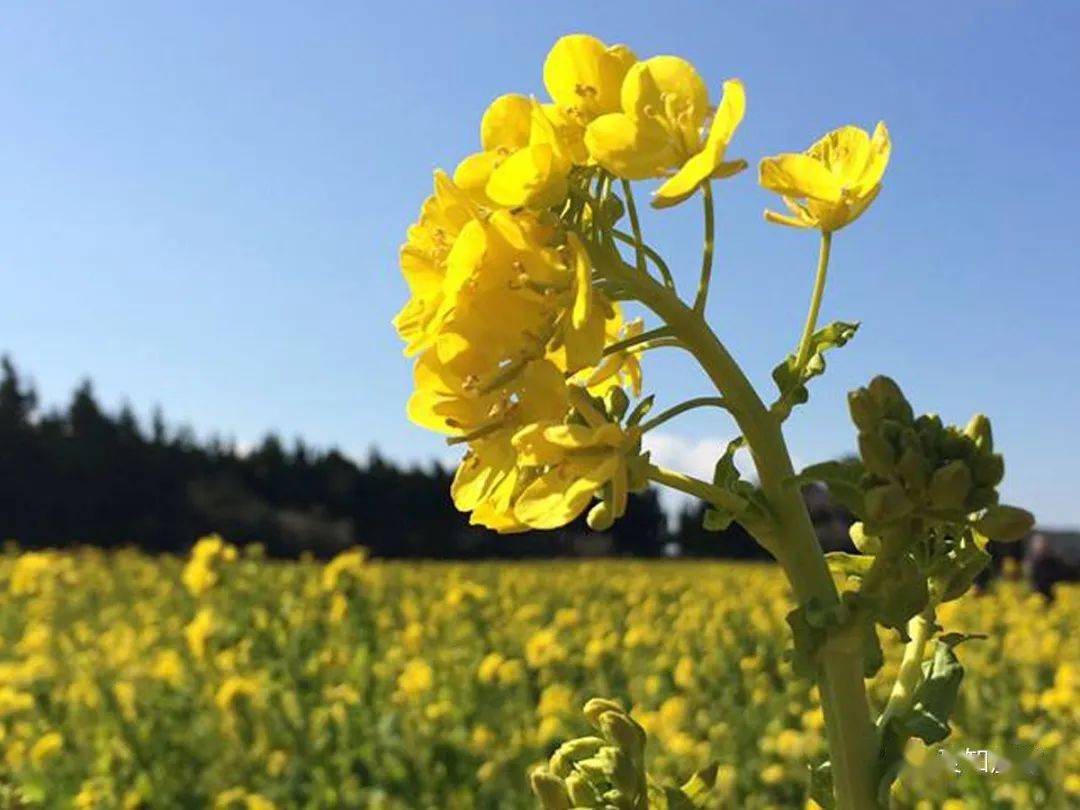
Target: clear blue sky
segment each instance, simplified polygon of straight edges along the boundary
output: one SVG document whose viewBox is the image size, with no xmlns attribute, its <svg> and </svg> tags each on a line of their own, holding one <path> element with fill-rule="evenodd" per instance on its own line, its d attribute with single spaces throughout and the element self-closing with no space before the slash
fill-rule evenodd
<svg viewBox="0 0 1080 810">
<path fill-rule="evenodd" d="M 1080 7 L 1071 2 L 914 2 L 894 9 L 859 2 L 458 4 L 413 2 L 389 3 L 8 4 L 0 34 L 0 343 L 34 377 L 49 404 L 64 401 L 79 378 L 89 374 L 110 407 L 127 398 L 143 415 L 160 403 L 171 419 L 252 442 L 270 429 L 362 455 L 374 444 L 398 460 L 448 456 L 440 441 L 407 423 L 403 413 L 411 376 L 389 322 L 406 295 L 396 264 L 397 248 L 429 187 L 431 171 L 476 149 L 479 116 L 492 97 L 507 91 L 542 93 L 541 60 L 558 35 L 578 30 L 630 44 L 641 57 L 673 51 L 693 60 L 715 93 L 724 77 L 741 77 L 748 88 L 748 113 L 731 153 L 748 158 L 802 148 L 834 125 L 887 120 L 895 142 L 881 198 L 860 222 L 837 236 L 823 317 L 863 320 L 858 339 L 838 353 L 789 428 L 796 457 L 809 463 L 853 446 L 843 393 L 881 370 L 898 378 L 917 407 L 962 422 L 976 408 L 988 412 L 1009 465 L 1005 497 L 1032 507 L 1045 525 L 1080 525 L 1080 359 L 1080 240 L 1076 206 L 1080 172 Z M 756 380 L 768 387 L 770 369 L 796 342 L 811 285 L 815 236 L 765 224 L 760 213 L 771 200 L 748 172 L 720 187 L 718 273 L 709 315 Z M 699 248 L 699 212 L 689 205 L 647 218 L 646 227 L 691 290 Z M 646 365 L 647 378 L 671 399 L 706 390 L 689 365 L 659 352 Z M 732 428 L 716 413 L 695 413 L 670 426 L 666 439 L 679 445 L 731 436 Z"/>
</svg>

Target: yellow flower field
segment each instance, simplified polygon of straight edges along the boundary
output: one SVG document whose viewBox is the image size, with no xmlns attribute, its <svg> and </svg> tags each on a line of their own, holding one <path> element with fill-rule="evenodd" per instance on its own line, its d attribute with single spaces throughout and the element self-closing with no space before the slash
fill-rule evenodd
<svg viewBox="0 0 1080 810">
<path fill-rule="evenodd" d="M 160 808 L 532 808 L 526 773 L 561 741 L 587 731 L 579 709 L 594 694 L 621 699 L 650 733 L 651 773 L 674 779 L 716 760 L 722 808 L 804 807 L 807 762 L 824 754 L 823 719 L 811 687 L 793 679 L 786 661 L 788 598 L 780 571 L 764 566 L 679 562 L 577 562 L 462 564 L 369 563 L 358 550 L 328 562 L 275 563 L 208 538 L 189 559 L 153 558 L 132 552 L 6 553 L 0 561 L 0 807 Z M 1080 588 L 1063 588 L 1050 608 L 1018 583 L 1003 583 L 990 594 L 944 605 L 939 620 L 947 630 L 987 632 L 990 638 L 962 643 L 958 652 L 967 670 L 952 736 L 937 750 L 908 748 L 909 763 L 893 793 L 897 807 L 1061 808 L 1080 805 Z M 898 662 L 900 643 L 886 638 L 887 664 L 870 691 L 883 704 Z"/>
</svg>

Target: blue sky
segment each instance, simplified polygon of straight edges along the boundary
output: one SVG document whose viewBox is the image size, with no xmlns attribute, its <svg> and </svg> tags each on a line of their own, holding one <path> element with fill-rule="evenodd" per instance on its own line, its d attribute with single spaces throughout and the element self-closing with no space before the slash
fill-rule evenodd
<svg viewBox="0 0 1080 810">
<path fill-rule="evenodd" d="M 64 401 L 79 378 L 89 374 L 108 405 L 128 399 L 142 414 L 161 403 L 170 419 L 249 442 L 271 429 L 363 456 L 372 445 L 403 461 L 449 456 L 439 439 L 411 426 L 402 414 L 411 375 L 389 321 L 406 296 L 395 262 L 398 247 L 439 165 L 449 168 L 477 146 L 479 117 L 490 99 L 506 91 L 542 94 L 541 65 L 548 47 L 560 34 L 583 30 L 630 46 L 641 56 L 675 52 L 692 60 L 715 93 L 723 79 L 738 76 L 748 87 L 748 113 L 730 153 L 754 162 L 764 154 L 801 149 L 834 125 L 888 121 L 895 147 L 882 195 L 862 221 L 837 235 L 823 317 L 863 321 L 857 340 L 831 358 L 829 372 L 789 424 L 794 454 L 806 463 L 847 451 L 854 443 L 843 394 L 879 371 L 898 378 L 917 407 L 962 422 L 977 408 L 989 413 L 1008 464 L 1005 497 L 1033 508 L 1045 526 L 1079 525 L 1080 240 L 1075 209 L 1079 170 L 1080 7 L 1073 3 L 967 2 L 884 5 L 855 2 L 431 4 L 407 3 L 24 4 L 5 8 L 0 40 L 0 347 L 31 373 L 48 403 Z M 764 224 L 760 211 L 773 201 L 748 172 L 718 188 L 718 263 L 709 316 L 754 380 L 768 388 L 770 368 L 796 343 L 812 282 L 815 236 Z M 700 242 L 698 208 L 689 205 L 646 217 L 647 236 L 668 254 L 684 289 L 692 292 Z M 698 411 L 666 426 L 657 451 L 696 470 L 733 430 L 721 414 Z M 647 383 L 670 401 L 707 391 L 693 367 L 675 355 L 656 353 L 646 363 Z"/>
</svg>

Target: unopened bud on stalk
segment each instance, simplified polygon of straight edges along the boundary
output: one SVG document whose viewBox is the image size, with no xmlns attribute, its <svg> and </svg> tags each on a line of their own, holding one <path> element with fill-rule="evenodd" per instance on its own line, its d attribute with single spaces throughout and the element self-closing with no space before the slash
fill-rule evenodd
<svg viewBox="0 0 1080 810">
<path fill-rule="evenodd" d="M 629 398 L 625 392 L 621 387 L 615 386 L 610 389 L 605 395 L 604 399 L 608 414 L 617 421 L 621 421 L 627 412 L 629 405 Z"/>
<path fill-rule="evenodd" d="M 600 726 L 605 736 L 619 746 L 635 763 L 640 765 L 644 760 L 644 753 L 647 736 L 643 728 L 629 716 L 621 712 L 606 712 L 600 716 Z"/>
<path fill-rule="evenodd" d="M 881 543 L 880 538 L 869 534 L 865 531 L 865 525 L 861 522 L 854 522 L 849 529 L 849 535 L 857 550 L 864 554 L 875 555 L 881 550 Z"/>
<path fill-rule="evenodd" d="M 975 442 L 977 448 L 984 453 L 993 453 L 993 441 L 990 421 L 984 414 L 975 414 L 964 429 L 964 433 Z"/>
<path fill-rule="evenodd" d="M 620 713 L 626 713 L 621 705 L 614 701 L 602 698 L 592 698 L 584 704 L 583 713 L 587 721 L 595 728 L 600 729 L 600 716 L 606 712 L 612 711 Z"/>
<path fill-rule="evenodd" d="M 909 424 L 913 419 L 913 411 L 897 383 L 887 376 L 879 375 L 871 380 L 868 386 L 869 392 L 884 413 L 886 417 Z"/>
<path fill-rule="evenodd" d="M 976 485 L 981 486 L 993 487 L 998 485 L 1004 477 L 1004 460 L 1002 455 L 990 453 L 977 456 L 971 463 L 972 476 Z"/>
<path fill-rule="evenodd" d="M 898 520 L 906 516 L 911 512 L 913 505 L 900 485 L 891 483 L 873 488 L 866 493 L 865 499 L 867 516 L 875 524 L 884 524 Z"/>
<path fill-rule="evenodd" d="M 559 747 L 550 758 L 549 765 L 550 771 L 557 775 L 564 778 L 570 774 L 576 761 L 593 756 L 602 747 L 606 744 L 604 740 L 598 737 L 585 737 L 566 742 Z"/>
<path fill-rule="evenodd" d="M 865 466 L 872 473 L 882 478 L 887 478 L 891 477 L 896 460 L 896 456 L 892 447 L 879 428 L 871 431 L 860 432 L 858 436 L 859 451 Z"/>
<path fill-rule="evenodd" d="M 542 769 L 538 769 L 532 772 L 530 779 L 532 790 L 539 800 L 543 810 L 571 810 L 570 797 L 562 780 Z"/>
<path fill-rule="evenodd" d="M 957 460 L 951 462 L 935 471 L 930 479 L 930 498 L 932 506 L 937 509 L 957 509 L 963 506 L 971 490 L 973 477 L 965 461 Z"/>
<path fill-rule="evenodd" d="M 853 422 L 860 431 L 872 431 L 883 414 L 881 410 L 865 388 L 860 388 L 849 392 L 848 397 L 849 408 Z"/>
<path fill-rule="evenodd" d="M 1005 505 L 996 505 L 987 508 L 985 512 L 974 524 L 976 530 L 991 539 L 1004 542 L 1019 540 L 1029 532 L 1034 527 L 1034 516 L 1029 512 L 1021 508 Z"/>
</svg>

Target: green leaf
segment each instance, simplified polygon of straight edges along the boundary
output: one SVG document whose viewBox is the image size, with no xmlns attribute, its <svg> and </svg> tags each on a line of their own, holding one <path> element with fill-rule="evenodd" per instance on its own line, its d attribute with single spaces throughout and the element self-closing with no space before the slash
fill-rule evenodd
<svg viewBox="0 0 1080 810">
<path fill-rule="evenodd" d="M 788 657 L 796 674 L 804 678 L 813 679 L 817 672 L 817 655 L 827 636 L 827 631 L 822 627 L 813 625 L 808 618 L 806 608 L 802 606 L 787 613 L 786 619 L 792 631 L 793 639 L 793 649 L 789 651 Z"/>
<path fill-rule="evenodd" d="M 915 692 L 911 711 L 903 722 L 903 728 L 909 735 L 918 737 L 929 745 L 943 740 L 950 734 L 949 717 L 955 706 L 959 688 L 964 674 L 964 669 L 949 643 L 937 642 L 933 659 L 923 664 L 924 679 Z"/>
<path fill-rule="evenodd" d="M 691 803 L 692 808 L 705 808 L 710 791 L 715 785 L 719 764 L 715 762 L 697 772 L 681 787 L 681 791 Z"/>
<path fill-rule="evenodd" d="M 826 366 L 824 354 L 827 350 L 845 345 L 854 335 L 860 324 L 836 321 L 815 332 L 811 339 L 809 358 L 801 369 L 796 366 L 796 354 L 788 355 L 773 371 L 772 375 L 779 391 L 779 397 L 770 409 L 784 420 L 795 406 L 806 402 L 810 396 L 805 386 L 809 380 L 824 373 Z"/>
<path fill-rule="evenodd" d="M 740 473 L 734 462 L 734 454 L 744 445 L 744 439 L 740 436 L 730 442 L 714 468 L 713 484 L 736 496 L 736 502 L 743 504 L 740 509 L 725 508 L 712 504 L 706 511 L 703 517 L 703 527 L 708 531 L 720 532 L 726 529 L 737 518 L 756 495 L 756 488 L 748 482 L 741 479 Z"/>
<path fill-rule="evenodd" d="M 803 469 L 793 480 L 800 486 L 811 483 L 821 483 L 827 487 L 831 496 L 844 507 L 861 519 L 865 517 L 865 508 L 863 491 L 860 483 L 865 472 L 862 462 L 857 459 L 829 461 L 811 465 Z"/>
</svg>

